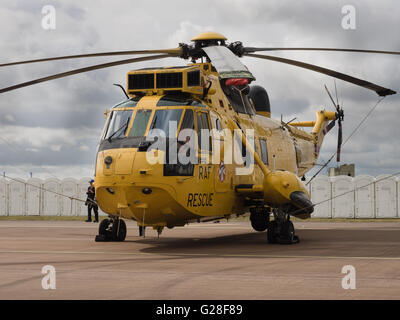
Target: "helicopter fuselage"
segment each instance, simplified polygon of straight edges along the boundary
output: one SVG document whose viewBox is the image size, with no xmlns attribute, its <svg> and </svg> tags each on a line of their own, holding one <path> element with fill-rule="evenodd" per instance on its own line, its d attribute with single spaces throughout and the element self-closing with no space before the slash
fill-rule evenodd
<svg viewBox="0 0 400 320">
<path fill-rule="evenodd" d="M 208 95 L 182 95 L 182 100 L 175 92 L 173 97 L 166 91 L 151 92 L 141 96 L 135 96 L 131 99 L 114 107 L 109 115 L 97 155 L 95 184 L 97 201 L 103 211 L 111 215 L 136 220 L 140 226 L 171 227 L 183 225 L 192 221 L 205 221 L 228 216 L 232 214 L 240 215 L 249 210 L 245 200 L 262 198 L 257 192 L 246 196 L 239 194 L 237 189 L 246 186 L 258 186 L 263 184 L 264 174 L 257 164 L 250 165 L 244 156 L 242 163 L 225 159 L 223 153 L 217 162 L 211 161 L 214 154 L 222 152 L 220 146 L 217 151 L 215 145 L 216 140 L 226 149 L 240 147 L 240 140 L 234 138 L 228 139 L 226 132 L 232 132 L 231 122 L 234 121 L 243 132 L 250 129 L 254 132 L 253 142 L 254 150 L 261 158 L 266 167 L 273 171 L 283 170 L 301 176 L 313 167 L 317 157 L 315 136 L 304 131 L 265 116 L 258 115 L 254 109 L 247 113 L 236 112 L 221 85 L 217 75 L 213 72 L 203 72 L 202 83 L 208 82 L 213 91 Z M 195 148 L 197 163 L 186 165 L 159 163 L 148 163 L 148 152 L 164 160 L 167 150 L 149 149 L 145 142 L 145 138 L 154 123 L 165 114 L 165 119 L 176 119 L 178 132 L 183 128 L 186 114 L 192 114 L 193 122 L 189 126 L 200 134 L 200 129 L 207 129 L 220 135 L 211 134 L 208 146 L 201 145 L 200 139 L 196 139 Z M 111 125 L 112 115 L 118 112 L 129 114 L 123 136 L 107 138 L 107 131 Z M 236 174 L 241 168 L 246 174 Z M 202 70 L 207 64 L 199 64 Z M 140 123 L 134 119 L 145 119 Z"/>
</svg>

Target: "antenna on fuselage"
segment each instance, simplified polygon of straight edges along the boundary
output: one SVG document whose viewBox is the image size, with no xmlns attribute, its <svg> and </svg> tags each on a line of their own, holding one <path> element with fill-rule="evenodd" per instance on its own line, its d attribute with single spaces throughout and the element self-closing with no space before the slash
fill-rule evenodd
<svg viewBox="0 0 400 320">
<path fill-rule="evenodd" d="M 127 99 L 129 99 L 129 95 L 127 93 L 125 89 L 122 85 L 118 84 L 113 83 L 115 84 L 112 85 L 120 87 L 121 89 L 124 93 Z"/>
</svg>

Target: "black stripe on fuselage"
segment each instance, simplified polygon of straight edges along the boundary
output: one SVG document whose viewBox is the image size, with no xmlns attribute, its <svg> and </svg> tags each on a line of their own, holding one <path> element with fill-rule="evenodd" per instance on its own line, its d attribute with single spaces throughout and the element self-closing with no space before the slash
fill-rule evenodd
<svg viewBox="0 0 400 320">
<path fill-rule="evenodd" d="M 98 152 L 111 149 L 128 148 L 138 148 L 140 143 L 145 141 L 147 137 L 125 137 L 123 138 L 110 139 L 112 140 L 110 141 L 107 139 L 101 141 L 99 147 Z"/>
</svg>

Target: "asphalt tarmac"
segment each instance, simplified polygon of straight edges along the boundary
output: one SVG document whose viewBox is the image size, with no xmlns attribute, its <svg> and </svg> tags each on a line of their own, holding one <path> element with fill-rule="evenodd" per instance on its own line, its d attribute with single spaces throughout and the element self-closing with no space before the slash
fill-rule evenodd
<svg viewBox="0 0 400 320">
<path fill-rule="evenodd" d="M 164 231 L 159 239 L 155 230 L 147 230 L 145 238 L 139 237 L 136 222 L 127 222 L 128 232 L 126 242 L 94 242 L 98 224 L 75 221 L 0 221 L 0 299 L 318 299 L 400 299 L 400 222 L 294 222 L 301 243 L 290 245 L 267 244 L 265 232 L 254 232 L 248 222 L 240 222 L 196 224 Z M 55 289 L 42 289 L 43 278 L 42 269 L 46 264 L 55 267 Z M 353 266 L 355 273 L 355 289 L 344 289 L 342 268 L 347 265 Z"/>
</svg>

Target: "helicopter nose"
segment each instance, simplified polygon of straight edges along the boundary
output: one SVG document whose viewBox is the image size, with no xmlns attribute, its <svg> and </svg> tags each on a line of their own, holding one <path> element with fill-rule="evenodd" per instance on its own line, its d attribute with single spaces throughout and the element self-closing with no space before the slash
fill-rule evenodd
<svg viewBox="0 0 400 320">
<path fill-rule="evenodd" d="M 314 206 L 313 204 L 304 192 L 300 191 L 295 191 L 290 194 L 290 198 L 292 202 L 295 206 L 299 208 L 299 214 L 304 213 L 311 214 L 314 210 Z"/>
</svg>

